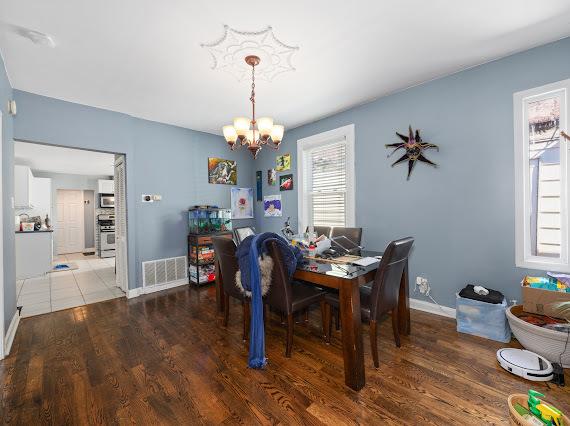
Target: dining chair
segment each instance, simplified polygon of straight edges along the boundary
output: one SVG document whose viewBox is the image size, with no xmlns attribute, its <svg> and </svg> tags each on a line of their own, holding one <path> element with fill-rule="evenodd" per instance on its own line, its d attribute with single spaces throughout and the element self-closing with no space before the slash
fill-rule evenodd
<svg viewBox="0 0 570 426">
<path fill-rule="evenodd" d="M 255 228 L 251 227 L 247 226 L 249 227 L 242 227 L 234 228 L 234 234 L 237 245 L 239 245 L 246 238 L 251 235 L 255 235 Z"/>
<path fill-rule="evenodd" d="M 272 282 L 271 287 L 266 296 L 265 301 L 270 307 L 278 311 L 287 317 L 287 332 L 285 356 L 291 357 L 294 324 L 294 315 L 306 309 L 313 304 L 320 303 L 323 329 L 323 335 L 325 335 L 325 292 L 313 286 L 304 284 L 300 282 L 292 280 L 289 276 L 279 247 L 275 241 L 268 241 L 268 252 L 273 260 Z"/>
<path fill-rule="evenodd" d="M 398 304 L 401 279 L 409 254 L 414 242 L 413 237 L 409 237 L 390 242 L 384 252 L 371 287 L 365 286 L 360 287 L 360 300 L 362 316 L 369 319 L 370 325 L 370 340 L 374 366 L 379 367 L 377 340 L 377 321 L 385 314 L 391 312 L 393 332 L 396 346 L 400 348 L 400 338 L 398 325 L 399 319 Z M 331 307 L 339 309 L 339 298 L 337 294 L 327 292 L 326 299 L 325 326 L 327 339 L 330 339 L 331 331 L 331 317 L 330 313 Z"/>
<path fill-rule="evenodd" d="M 318 237 L 322 235 L 327 236 L 325 237 L 330 238 L 331 228 L 330 226 L 314 226 L 313 229 L 317 236 Z M 309 232 L 309 227 L 307 225 L 306 229 L 306 232 Z"/>
<path fill-rule="evenodd" d="M 223 326 L 227 328 L 229 317 L 229 300 L 230 296 L 242 302 L 243 316 L 243 340 L 247 340 L 250 320 L 250 299 L 243 294 L 236 286 L 235 281 L 235 277 L 236 273 L 239 269 L 236 253 L 236 244 L 232 239 L 220 236 L 213 236 L 212 241 L 214 245 L 215 253 L 219 266 L 220 279 L 224 292 L 224 307 Z"/>
<path fill-rule="evenodd" d="M 336 227 L 336 226 L 331 229 L 330 238 L 336 238 L 334 237 L 344 236 L 350 240 L 358 245 L 361 245 L 362 233 L 362 228 L 352 227 Z"/>
</svg>

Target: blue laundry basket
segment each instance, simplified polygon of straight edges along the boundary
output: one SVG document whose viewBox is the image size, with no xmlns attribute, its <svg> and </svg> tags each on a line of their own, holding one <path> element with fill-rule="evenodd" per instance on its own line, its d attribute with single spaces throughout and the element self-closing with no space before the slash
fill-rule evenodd
<svg viewBox="0 0 570 426">
<path fill-rule="evenodd" d="M 457 331 L 463 333 L 470 334 L 489 339 L 505 343 L 511 341 L 511 332 L 506 315 L 507 303 L 505 298 L 501 304 L 495 304 L 483 302 L 465 298 L 457 295 L 456 304 L 456 309 Z"/>
</svg>

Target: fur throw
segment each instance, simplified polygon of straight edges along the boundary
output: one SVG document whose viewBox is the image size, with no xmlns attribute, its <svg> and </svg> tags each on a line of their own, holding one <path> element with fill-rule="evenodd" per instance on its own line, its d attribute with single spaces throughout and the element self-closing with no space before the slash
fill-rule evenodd
<svg viewBox="0 0 570 426">
<path fill-rule="evenodd" d="M 267 256 L 259 256 L 259 264 L 261 275 L 261 289 L 262 297 L 266 295 L 270 288 L 272 280 L 273 260 L 271 257 L 266 255 Z M 244 294 L 248 297 L 251 297 L 251 292 L 244 289 L 241 282 L 241 272 L 239 269 L 236 273 L 235 278 L 236 287 Z"/>
</svg>

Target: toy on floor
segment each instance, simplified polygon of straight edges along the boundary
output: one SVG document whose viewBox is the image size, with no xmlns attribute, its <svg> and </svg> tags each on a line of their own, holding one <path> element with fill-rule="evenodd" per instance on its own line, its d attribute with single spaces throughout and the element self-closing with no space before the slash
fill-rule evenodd
<svg viewBox="0 0 570 426">
<path fill-rule="evenodd" d="M 532 390 L 528 390 L 528 401 L 529 411 L 542 421 L 545 425 L 550 426 L 563 426 L 562 413 L 556 408 L 541 402 L 541 400 L 537 397 L 545 397 L 542 393 Z"/>
</svg>

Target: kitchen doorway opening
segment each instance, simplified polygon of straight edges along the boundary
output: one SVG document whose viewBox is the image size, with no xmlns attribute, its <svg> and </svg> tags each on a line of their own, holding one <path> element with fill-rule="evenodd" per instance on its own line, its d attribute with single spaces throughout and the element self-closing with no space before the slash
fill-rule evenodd
<svg viewBox="0 0 570 426">
<path fill-rule="evenodd" d="M 127 250 L 126 159 L 124 154 L 105 152 L 58 146 L 26 141 L 15 141 L 14 158 L 14 191 L 16 246 L 16 280 L 17 303 L 23 318 L 125 296 L 128 290 Z"/>
</svg>

